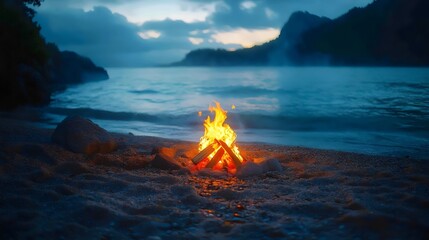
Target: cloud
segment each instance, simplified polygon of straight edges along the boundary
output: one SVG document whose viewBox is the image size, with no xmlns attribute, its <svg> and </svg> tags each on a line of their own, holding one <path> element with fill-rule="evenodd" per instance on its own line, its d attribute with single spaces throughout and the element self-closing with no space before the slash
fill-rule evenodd
<svg viewBox="0 0 429 240">
<path fill-rule="evenodd" d="M 101 44 L 111 46 L 110 51 L 130 51 L 135 48 L 140 49 L 144 48 L 142 42 L 136 33 L 138 29 L 136 26 L 128 23 L 125 17 L 119 14 L 115 14 L 105 7 L 97 7 L 92 10 L 87 12 L 79 9 L 60 9 L 56 11 L 45 12 L 40 10 L 35 19 L 42 25 L 42 32 L 47 38 L 51 38 L 60 44 L 65 46 L 88 45 L 92 45 Z M 132 49 L 123 43 L 134 46 Z"/>
<path fill-rule="evenodd" d="M 188 35 L 190 32 L 195 31 L 202 30 L 207 28 L 211 26 L 208 23 L 204 22 L 200 22 L 188 23 L 182 20 L 173 20 L 169 18 L 160 21 L 159 20 L 153 21 L 148 21 L 141 25 L 141 29 L 146 29 L 155 30 L 160 32 L 163 34 L 167 34 L 173 36 L 184 35 Z"/>
<path fill-rule="evenodd" d="M 172 46 L 176 48 L 189 49 L 194 49 L 203 47 L 220 48 L 229 48 L 233 47 L 235 48 L 241 46 L 237 43 L 224 43 L 213 41 L 215 40 L 209 41 L 214 37 L 212 36 L 215 31 L 211 25 L 207 22 L 201 22 L 187 23 L 181 20 L 166 19 L 161 21 L 148 21 L 141 25 L 141 29 L 155 31 L 161 34 L 157 41 L 158 44 L 162 43 L 165 45 Z"/>
<path fill-rule="evenodd" d="M 278 24 L 271 19 L 267 18 L 263 8 L 262 9 L 260 3 L 252 1 L 246 1 L 226 0 L 217 3 L 215 10 L 207 19 L 215 25 L 218 26 L 236 28 L 234 27 L 249 28 L 262 28 L 271 27 Z"/>
<path fill-rule="evenodd" d="M 244 1 L 240 3 L 240 7 L 243 11 L 244 10 L 250 11 L 257 6 L 256 5 L 254 2 L 250 1 Z"/>
<path fill-rule="evenodd" d="M 199 45 L 204 42 L 204 39 L 203 38 L 199 38 L 189 37 L 188 39 L 191 43 L 195 45 Z"/>
<path fill-rule="evenodd" d="M 260 0 L 245 1 L 235 0 L 229 0 L 217 1 L 213 0 L 208 2 L 215 3 L 215 10 L 209 15 L 207 19 L 217 26 L 228 26 L 233 28 L 237 27 L 254 29 L 255 28 L 269 28 L 267 27 L 281 28 L 288 19 L 291 14 L 296 11 L 307 11 L 314 14 L 331 18 L 335 18 L 341 15 L 351 8 L 357 6 L 364 6 L 373 1 L 371 0 L 355 0 L 351 1 L 337 0 L 324 1 L 318 0 Z M 198 0 L 188 0 L 191 1 L 198 2 Z"/>
<path fill-rule="evenodd" d="M 114 56 L 132 54 L 137 51 L 143 51 L 147 48 L 142 40 L 136 33 L 138 29 L 136 26 L 129 24 L 124 16 L 112 13 L 110 10 L 104 7 L 97 7 L 90 11 L 86 12 L 78 9 L 60 9 L 56 11 L 41 11 L 37 14 L 36 19 L 42 27 L 42 33 L 48 41 L 56 42 L 62 49 L 71 50 L 83 54 L 88 55 L 92 58 L 99 64 L 106 65 L 110 65 Z"/>
<path fill-rule="evenodd" d="M 248 48 L 253 46 L 259 44 L 275 39 L 279 35 L 280 31 L 277 29 L 272 28 L 262 29 L 251 30 L 240 28 L 232 31 L 220 32 L 213 34 L 212 37 L 218 42 L 224 44 L 239 44 L 243 47 Z"/>
<path fill-rule="evenodd" d="M 47 10 L 52 10 L 64 8 L 79 8 L 88 11 L 97 6 L 103 6 L 113 10 L 111 11 L 125 16 L 129 22 L 141 24 L 147 21 L 160 20 L 168 18 L 176 20 L 182 20 L 186 22 L 204 21 L 209 14 L 214 10 L 214 2 L 207 2 L 203 4 L 198 2 L 183 0 L 160 0 L 156 1 L 150 0 L 129 0 L 125 1 L 121 0 L 52 0 L 45 0 L 43 3 L 41 8 Z"/>
<path fill-rule="evenodd" d="M 265 11 L 265 15 L 268 17 L 266 18 L 273 19 L 278 17 L 278 14 L 276 13 L 268 7 L 267 6 L 264 10 Z"/>
<path fill-rule="evenodd" d="M 190 51 L 202 47 L 216 47 L 237 48 L 238 44 L 223 44 L 209 41 L 211 32 L 209 24 L 205 22 L 186 23 L 182 20 L 167 19 L 160 21 L 148 21 L 141 25 L 129 22 L 125 16 L 113 12 L 105 7 L 96 7 L 88 11 L 73 8 L 51 9 L 41 9 L 37 14 L 36 19 L 42 27 L 42 33 L 48 41 L 57 43 L 61 50 L 70 50 L 89 57 L 97 64 L 104 66 L 143 66 L 169 63 L 180 60 Z"/>
<path fill-rule="evenodd" d="M 128 22 L 126 18 L 120 14 L 114 13 L 105 7 L 96 7 L 92 10 L 86 11 L 79 9 L 72 9 L 68 8 L 54 11 L 41 11 L 37 14 L 36 19 L 42 27 L 42 33 L 48 41 L 57 43 L 62 50 L 71 50 L 90 57 L 98 64 L 105 66 L 137 66 L 159 64 L 179 60 L 189 51 L 195 46 L 187 40 L 187 35 L 182 37 L 182 40 L 173 36 L 181 31 L 176 27 L 173 32 L 168 31 L 167 27 L 163 28 L 150 23 L 148 30 L 144 27 Z M 190 28 L 190 26 L 184 24 L 183 27 Z"/>
<path fill-rule="evenodd" d="M 146 31 L 143 31 L 138 33 L 140 37 L 144 39 L 159 38 L 161 35 L 161 33 L 156 31 L 150 30 Z"/>
<path fill-rule="evenodd" d="M 284 0 L 280 1 L 268 0 L 180 0 L 174 1 L 160 0 L 156 1 L 148 0 L 131 0 L 127 1 L 115 0 L 45 0 L 39 10 L 36 19 L 42 27 L 42 33 L 48 41 L 57 43 L 62 50 L 72 50 L 89 57 L 102 66 L 139 66 L 170 63 L 182 59 L 189 51 L 199 48 L 217 48 L 236 49 L 242 47 L 249 47 L 275 38 L 292 12 L 299 10 L 306 10 L 315 14 L 327 16 L 332 18 L 344 13 L 353 6 L 363 6 L 373 0 L 356 0 L 352 1 L 336 0 L 327 1 L 313 0 Z"/>
</svg>

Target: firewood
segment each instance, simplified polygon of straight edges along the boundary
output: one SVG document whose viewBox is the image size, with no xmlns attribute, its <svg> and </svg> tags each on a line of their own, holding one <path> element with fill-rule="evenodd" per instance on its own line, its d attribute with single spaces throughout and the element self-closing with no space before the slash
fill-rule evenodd
<svg viewBox="0 0 429 240">
<path fill-rule="evenodd" d="M 192 160 L 193 163 L 196 164 L 197 164 L 210 155 L 215 149 L 213 145 L 215 144 L 213 143 L 212 143 L 195 156 Z"/>
<path fill-rule="evenodd" d="M 235 163 L 236 168 L 240 167 L 241 165 L 242 164 L 240 159 L 235 155 L 231 149 L 224 141 L 220 140 L 218 140 L 218 141 L 221 145 L 224 150 L 225 148 L 225 150 L 230 156 L 233 161 L 234 165 Z"/>
<path fill-rule="evenodd" d="M 206 168 L 212 168 L 217 164 L 224 154 L 224 152 L 225 152 L 223 148 L 220 148 L 213 157 L 210 161 L 206 166 Z"/>
</svg>

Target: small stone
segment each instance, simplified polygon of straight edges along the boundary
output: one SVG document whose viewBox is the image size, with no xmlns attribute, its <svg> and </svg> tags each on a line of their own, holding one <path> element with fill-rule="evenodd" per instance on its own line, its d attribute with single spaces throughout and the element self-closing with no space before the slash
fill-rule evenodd
<svg viewBox="0 0 429 240">
<path fill-rule="evenodd" d="M 171 158 L 174 158 L 176 153 L 176 149 L 172 148 L 162 147 L 157 147 L 153 148 L 151 155 L 155 154 L 163 154 Z"/>
<path fill-rule="evenodd" d="M 238 210 L 245 210 L 245 207 L 241 204 L 237 204 L 236 207 Z"/>
<path fill-rule="evenodd" d="M 158 153 L 155 157 L 151 162 L 150 165 L 155 168 L 157 168 L 163 170 L 179 170 L 182 168 L 180 164 L 177 161 L 170 157 L 162 153 Z"/>
<path fill-rule="evenodd" d="M 264 169 L 267 171 L 276 171 L 280 172 L 284 170 L 283 169 L 279 161 L 280 160 L 274 159 L 269 159 L 259 164 L 263 165 Z"/>
<path fill-rule="evenodd" d="M 255 163 L 251 161 L 246 161 L 237 172 L 236 175 L 239 178 L 246 178 L 251 177 L 258 176 L 264 173 L 264 168 L 262 165 L 258 164 Z"/>
</svg>

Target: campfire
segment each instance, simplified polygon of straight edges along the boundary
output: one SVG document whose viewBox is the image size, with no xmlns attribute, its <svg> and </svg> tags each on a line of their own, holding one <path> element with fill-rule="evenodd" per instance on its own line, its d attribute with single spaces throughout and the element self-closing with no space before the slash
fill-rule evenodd
<svg viewBox="0 0 429 240">
<path fill-rule="evenodd" d="M 204 129 L 205 127 L 204 135 L 200 138 L 199 145 L 199 152 L 192 160 L 198 170 L 205 168 L 210 168 L 216 170 L 224 170 L 234 174 L 241 165 L 245 161 L 238 149 L 235 142 L 237 136 L 233 129 L 228 124 L 224 123 L 227 118 L 227 112 L 222 108 L 218 102 L 215 102 L 216 106 L 210 106 L 208 111 L 216 113 L 212 121 L 209 115 L 204 122 Z M 232 107 L 234 110 L 235 106 Z M 199 114 L 201 117 L 201 112 Z"/>
</svg>

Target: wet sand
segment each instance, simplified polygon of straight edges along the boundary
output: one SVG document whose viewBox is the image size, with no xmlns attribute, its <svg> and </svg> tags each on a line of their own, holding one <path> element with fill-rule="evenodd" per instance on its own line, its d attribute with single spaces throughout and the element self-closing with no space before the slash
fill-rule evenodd
<svg viewBox="0 0 429 240">
<path fill-rule="evenodd" d="M 366 155 L 342 152 L 293 147 L 258 144 L 237 144 L 246 158 L 258 161 L 271 158 L 278 159 L 284 170 L 280 172 L 269 172 L 259 176 L 241 179 L 226 175 L 207 172 L 190 173 L 186 168 L 192 166 L 190 158 L 197 153 L 197 143 L 179 141 L 150 137 L 114 134 L 119 143 L 119 150 L 109 154 L 95 154 L 90 156 L 74 153 L 52 143 L 50 139 L 53 130 L 38 128 L 25 121 L 0 119 L 0 239 L 177 239 L 314 239 L 318 238 L 339 239 L 429 239 L 429 161 Z M 153 157 L 152 152 L 154 147 L 167 147 L 184 168 L 180 170 L 162 170 L 151 168 L 149 164 Z"/>
</svg>

